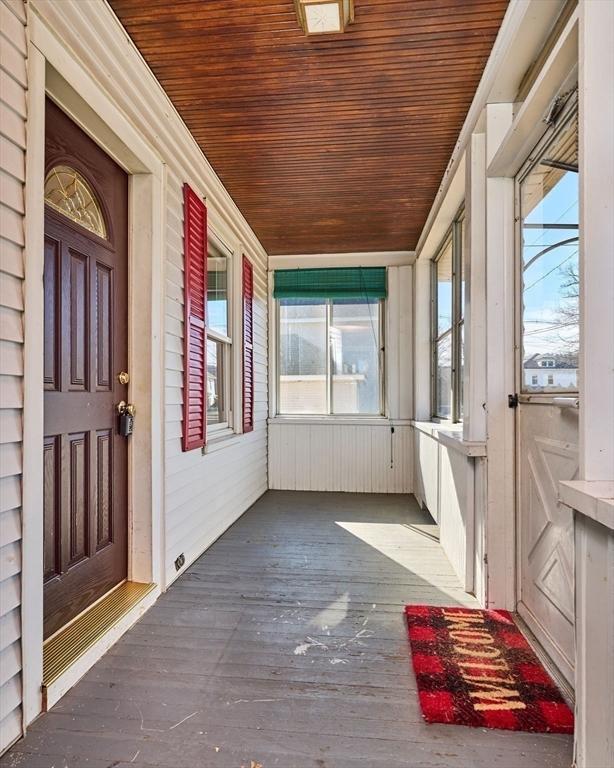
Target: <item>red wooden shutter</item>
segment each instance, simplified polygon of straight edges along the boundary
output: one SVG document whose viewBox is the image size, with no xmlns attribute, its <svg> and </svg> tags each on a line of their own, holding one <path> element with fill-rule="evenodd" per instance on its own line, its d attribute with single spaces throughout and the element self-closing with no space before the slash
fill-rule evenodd
<svg viewBox="0 0 614 768">
<path fill-rule="evenodd" d="M 184 184 L 184 314 L 184 373 L 182 445 L 184 452 L 204 446 L 206 438 L 206 399 L 207 395 L 206 366 L 206 305 L 207 283 L 207 212 L 205 204 L 188 185 Z"/>
<path fill-rule="evenodd" d="M 254 376 L 253 353 L 253 266 L 244 254 L 242 272 L 243 298 L 243 433 L 251 432 L 254 427 Z"/>
</svg>

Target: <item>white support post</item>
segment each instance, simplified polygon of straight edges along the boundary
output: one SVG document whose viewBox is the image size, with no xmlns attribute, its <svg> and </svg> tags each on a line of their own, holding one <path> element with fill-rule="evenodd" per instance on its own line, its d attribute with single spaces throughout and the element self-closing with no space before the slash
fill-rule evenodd
<svg viewBox="0 0 614 768">
<path fill-rule="evenodd" d="M 412 378 L 412 275 L 412 266 L 405 265 L 388 267 L 388 289 L 385 342 L 386 358 L 386 413 L 390 419 L 410 419 L 412 415 L 411 400 Z"/>
<path fill-rule="evenodd" d="M 589 498 L 587 508 L 576 500 L 575 534 L 576 665 L 575 670 L 576 713 L 575 740 L 575 765 L 579 768 L 614 765 L 614 502 L 612 490 L 614 475 L 614 97 L 612 89 L 612 74 L 614 70 L 614 3 L 609 0 L 579 0 L 579 145 L 581 290 L 580 301 L 580 482 L 574 484 Z M 603 492 L 608 498 L 598 499 Z"/>
<path fill-rule="evenodd" d="M 44 205 L 42 193 L 44 178 L 45 119 L 45 58 L 30 41 L 28 48 L 28 82 L 26 176 L 26 206 L 24 308 L 24 385 L 22 509 L 22 604 L 21 614 L 23 723 L 24 729 L 40 714 L 42 708 L 43 648 L 43 490 L 43 365 L 42 342 L 43 337 Z"/>
<path fill-rule="evenodd" d="M 385 343 L 386 353 L 386 375 L 385 411 L 390 419 L 399 419 L 400 374 L 399 367 L 399 322 L 401 301 L 399 279 L 399 267 L 389 267 L 388 272 L 388 289 Z"/>
<path fill-rule="evenodd" d="M 506 609 L 515 609 L 515 519 L 514 496 L 514 412 L 508 408 L 507 395 L 514 392 L 515 381 L 514 372 L 514 183 L 512 178 L 487 178 L 486 185 L 486 317 L 487 325 L 486 348 L 487 370 L 487 502 L 485 528 L 487 567 L 487 606 Z M 513 107 L 512 103 L 488 104 L 486 110 L 486 165 L 492 159 L 512 121 Z"/>
<path fill-rule="evenodd" d="M 486 137 L 484 133 L 474 133 L 471 138 L 467 151 L 466 168 L 465 221 L 465 240 L 463 244 L 465 279 L 465 300 L 464 401 L 463 438 L 468 441 L 484 441 L 486 437 L 486 227 L 485 219 L 486 203 Z"/>
<path fill-rule="evenodd" d="M 582 405 L 580 413 L 580 478 L 590 481 L 614 479 L 614 159 L 614 103 L 612 78 L 614 71 L 614 3 L 609 0 L 584 0 L 580 3 L 579 126 L 581 295 L 580 393 Z"/>
<path fill-rule="evenodd" d="M 412 336 L 413 301 L 412 286 L 413 266 L 406 265 L 398 268 L 400 292 L 399 341 L 399 419 L 409 419 L 413 417 L 412 400 L 413 345 Z"/>
<path fill-rule="evenodd" d="M 267 273 L 267 300 L 268 348 L 268 411 L 269 419 L 273 419 L 277 414 L 278 383 L 277 346 L 277 336 L 278 332 L 277 321 L 277 308 L 276 303 L 273 297 L 274 287 L 274 271 L 270 269 Z"/>
<path fill-rule="evenodd" d="M 486 389 L 487 362 L 486 357 L 486 162 L 486 135 L 482 132 L 477 132 L 472 135 L 466 151 L 464 254 L 465 287 L 464 390 L 463 440 L 484 443 L 487 434 Z M 474 532 L 472 546 L 467 558 L 472 560 L 474 593 L 482 605 L 486 604 L 486 587 L 487 569 L 484 559 L 486 548 L 486 500 L 485 493 L 486 471 L 486 460 L 476 458 L 471 465 L 471 477 Z"/>
<path fill-rule="evenodd" d="M 575 728 L 575 767 L 580 768 L 591 768 L 614 765 L 614 531 L 576 511 L 575 516 L 575 571 L 576 639 L 575 692 L 576 705 Z"/>
</svg>

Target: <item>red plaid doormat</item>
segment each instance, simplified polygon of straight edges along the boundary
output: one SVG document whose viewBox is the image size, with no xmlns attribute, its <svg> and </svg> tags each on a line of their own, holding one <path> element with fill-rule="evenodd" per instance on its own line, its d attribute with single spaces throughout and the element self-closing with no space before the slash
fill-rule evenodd
<svg viewBox="0 0 614 768">
<path fill-rule="evenodd" d="M 573 733 L 573 715 L 557 688 L 507 611 L 483 610 L 452 607 L 448 608 L 410 605 L 405 608 L 414 669 L 417 679 L 419 698 L 424 718 L 428 722 L 535 732 Z"/>
</svg>

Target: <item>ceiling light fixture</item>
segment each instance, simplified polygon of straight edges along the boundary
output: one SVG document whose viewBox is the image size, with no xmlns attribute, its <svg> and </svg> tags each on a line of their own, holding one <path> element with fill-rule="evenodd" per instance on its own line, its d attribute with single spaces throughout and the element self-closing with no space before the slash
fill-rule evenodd
<svg viewBox="0 0 614 768">
<path fill-rule="evenodd" d="M 354 0 L 295 0 L 296 9 L 300 24 L 306 35 L 313 35 L 344 32 L 347 25 L 354 21 Z"/>
</svg>

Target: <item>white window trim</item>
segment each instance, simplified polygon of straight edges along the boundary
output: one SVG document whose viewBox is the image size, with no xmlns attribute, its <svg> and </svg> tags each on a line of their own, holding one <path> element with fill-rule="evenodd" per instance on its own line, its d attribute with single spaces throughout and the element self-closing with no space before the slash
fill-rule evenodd
<svg viewBox="0 0 614 768">
<path fill-rule="evenodd" d="M 238 338 L 234 328 L 240 328 L 235 317 L 235 304 L 240 302 L 235 302 L 235 297 L 242 295 L 236 288 L 235 273 L 239 272 L 235 267 L 234 253 L 215 232 L 210 232 L 208 240 L 208 258 L 225 258 L 227 274 L 227 327 L 228 335 L 207 328 L 206 339 L 224 344 L 222 365 L 223 375 L 223 400 L 225 404 L 226 418 L 223 422 L 212 424 L 208 422 L 206 429 L 207 442 L 221 440 L 235 435 L 238 431 L 237 408 L 237 393 L 234 385 L 237 375 L 237 356 L 235 348 L 241 345 L 232 340 Z M 203 454 L 208 452 L 205 445 L 203 449 Z"/>
<path fill-rule="evenodd" d="M 430 351 L 431 363 L 431 418 L 433 422 L 451 425 L 461 423 L 463 407 L 461 396 L 462 375 L 461 370 L 461 337 L 465 319 L 464 308 L 461 303 L 464 260 L 464 245 L 462 235 L 462 228 L 465 215 L 463 203 L 456 214 L 440 245 L 431 261 L 431 347 Z M 451 244 L 452 248 L 452 314 L 450 327 L 443 333 L 438 333 L 437 298 L 437 264 L 443 252 Z M 451 337 L 451 415 L 447 418 L 437 414 L 437 344 L 448 335 Z"/>
<path fill-rule="evenodd" d="M 362 423 L 369 420 L 383 420 L 387 418 L 386 409 L 386 299 L 378 299 L 379 327 L 379 395 L 380 409 L 379 413 L 332 413 L 332 389 L 333 381 L 331 373 L 331 362 L 330 325 L 332 314 L 332 300 L 328 300 L 326 317 L 327 329 L 327 370 L 325 375 L 328 382 L 327 393 L 327 413 L 284 413 L 280 411 L 279 401 L 280 397 L 280 343 L 281 339 L 280 328 L 280 302 L 272 298 L 273 272 L 271 272 L 270 291 L 270 308 L 274 316 L 273 330 L 270 335 L 270 347 L 272 364 L 270 373 L 273 391 L 270 400 L 270 420 L 275 419 L 280 421 L 298 419 L 305 421 L 324 421 L 329 424 L 339 420 L 344 421 L 350 420 Z"/>
</svg>

